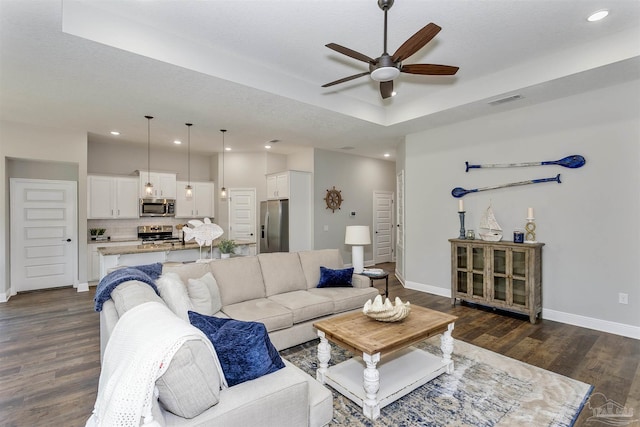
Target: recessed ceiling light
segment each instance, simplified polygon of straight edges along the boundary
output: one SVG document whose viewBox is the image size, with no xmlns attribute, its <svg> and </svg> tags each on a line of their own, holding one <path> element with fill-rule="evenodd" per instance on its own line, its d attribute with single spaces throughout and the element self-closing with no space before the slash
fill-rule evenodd
<svg viewBox="0 0 640 427">
<path fill-rule="evenodd" d="M 593 22 L 601 20 L 606 17 L 609 13 L 609 11 L 607 10 L 600 10 L 596 12 L 595 12 L 588 17 L 587 19 L 589 22 Z"/>
<path fill-rule="evenodd" d="M 397 92 L 396 91 L 392 91 L 391 96 L 393 97 L 397 95 Z"/>
<path fill-rule="evenodd" d="M 111 131 L 110 134 L 115 136 L 119 136 L 120 134 L 120 132 L 116 131 Z"/>
<path fill-rule="evenodd" d="M 272 147 L 272 146 L 267 144 L 268 145 L 263 146 L 267 149 L 273 148 Z"/>
<path fill-rule="evenodd" d="M 173 140 L 174 144 L 179 145 L 183 143 L 179 140 L 174 140 L 174 142 Z"/>
<path fill-rule="evenodd" d="M 390 154 L 389 153 L 385 153 L 384 156 L 385 157 L 390 157 Z"/>
<path fill-rule="evenodd" d="M 231 151 L 231 147 L 226 147 L 225 150 L 227 151 Z"/>
</svg>

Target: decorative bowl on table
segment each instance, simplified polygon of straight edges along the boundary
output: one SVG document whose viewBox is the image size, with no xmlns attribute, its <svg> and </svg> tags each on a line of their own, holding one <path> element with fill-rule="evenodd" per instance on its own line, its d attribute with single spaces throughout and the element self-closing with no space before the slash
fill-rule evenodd
<svg viewBox="0 0 640 427">
<path fill-rule="evenodd" d="M 382 301 L 382 295 L 378 295 L 373 301 L 369 300 L 366 302 L 363 308 L 363 313 L 369 317 L 378 321 L 387 322 L 397 322 L 407 317 L 411 311 L 410 302 L 403 303 L 397 296 L 395 300 L 395 305 L 386 297 L 384 304 Z"/>
</svg>

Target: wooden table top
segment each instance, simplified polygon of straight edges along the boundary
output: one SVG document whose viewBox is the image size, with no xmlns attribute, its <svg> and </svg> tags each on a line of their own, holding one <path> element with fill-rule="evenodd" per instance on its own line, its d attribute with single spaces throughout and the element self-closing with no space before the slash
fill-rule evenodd
<svg viewBox="0 0 640 427">
<path fill-rule="evenodd" d="M 446 331 L 449 324 L 457 320 L 456 316 L 422 307 L 412 305 L 409 316 L 398 322 L 382 322 L 369 318 L 360 311 L 339 316 L 317 322 L 313 326 L 324 333 L 327 339 L 357 354 L 366 353 L 372 355 L 377 353 L 386 354 L 402 349 L 440 333 Z"/>
</svg>

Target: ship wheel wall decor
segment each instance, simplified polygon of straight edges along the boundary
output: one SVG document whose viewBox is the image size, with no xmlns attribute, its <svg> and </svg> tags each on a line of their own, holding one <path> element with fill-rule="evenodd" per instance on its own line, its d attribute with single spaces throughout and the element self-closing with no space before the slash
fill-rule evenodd
<svg viewBox="0 0 640 427">
<path fill-rule="evenodd" d="M 336 189 L 334 185 L 332 189 L 327 189 L 327 193 L 324 199 L 327 205 L 326 209 L 331 209 L 334 213 L 336 209 L 340 209 L 341 203 L 344 201 L 341 195 L 341 191 Z"/>
</svg>

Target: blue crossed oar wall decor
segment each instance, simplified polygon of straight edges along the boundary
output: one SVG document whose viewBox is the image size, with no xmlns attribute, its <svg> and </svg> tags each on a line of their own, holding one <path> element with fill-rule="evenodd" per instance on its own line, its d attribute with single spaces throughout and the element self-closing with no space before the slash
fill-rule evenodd
<svg viewBox="0 0 640 427">
<path fill-rule="evenodd" d="M 585 158 L 580 155 L 571 155 L 559 160 L 549 161 L 517 163 L 495 164 L 473 165 L 465 162 L 466 169 L 465 172 L 469 172 L 470 169 L 491 168 L 527 167 L 532 166 L 555 165 L 573 169 L 582 167 L 586 162 Z M 561 183 L 560 174 L 558 174 L 554 177 L 535 179 L 505 184 L 472 189 L 468 190 L 460 187 L 455 188 L 451 191 L 452 197 L 459 198 L 467 194 L 483 191 L 509 187 L 548 182 L 554 182 Z"/>
</svg>

